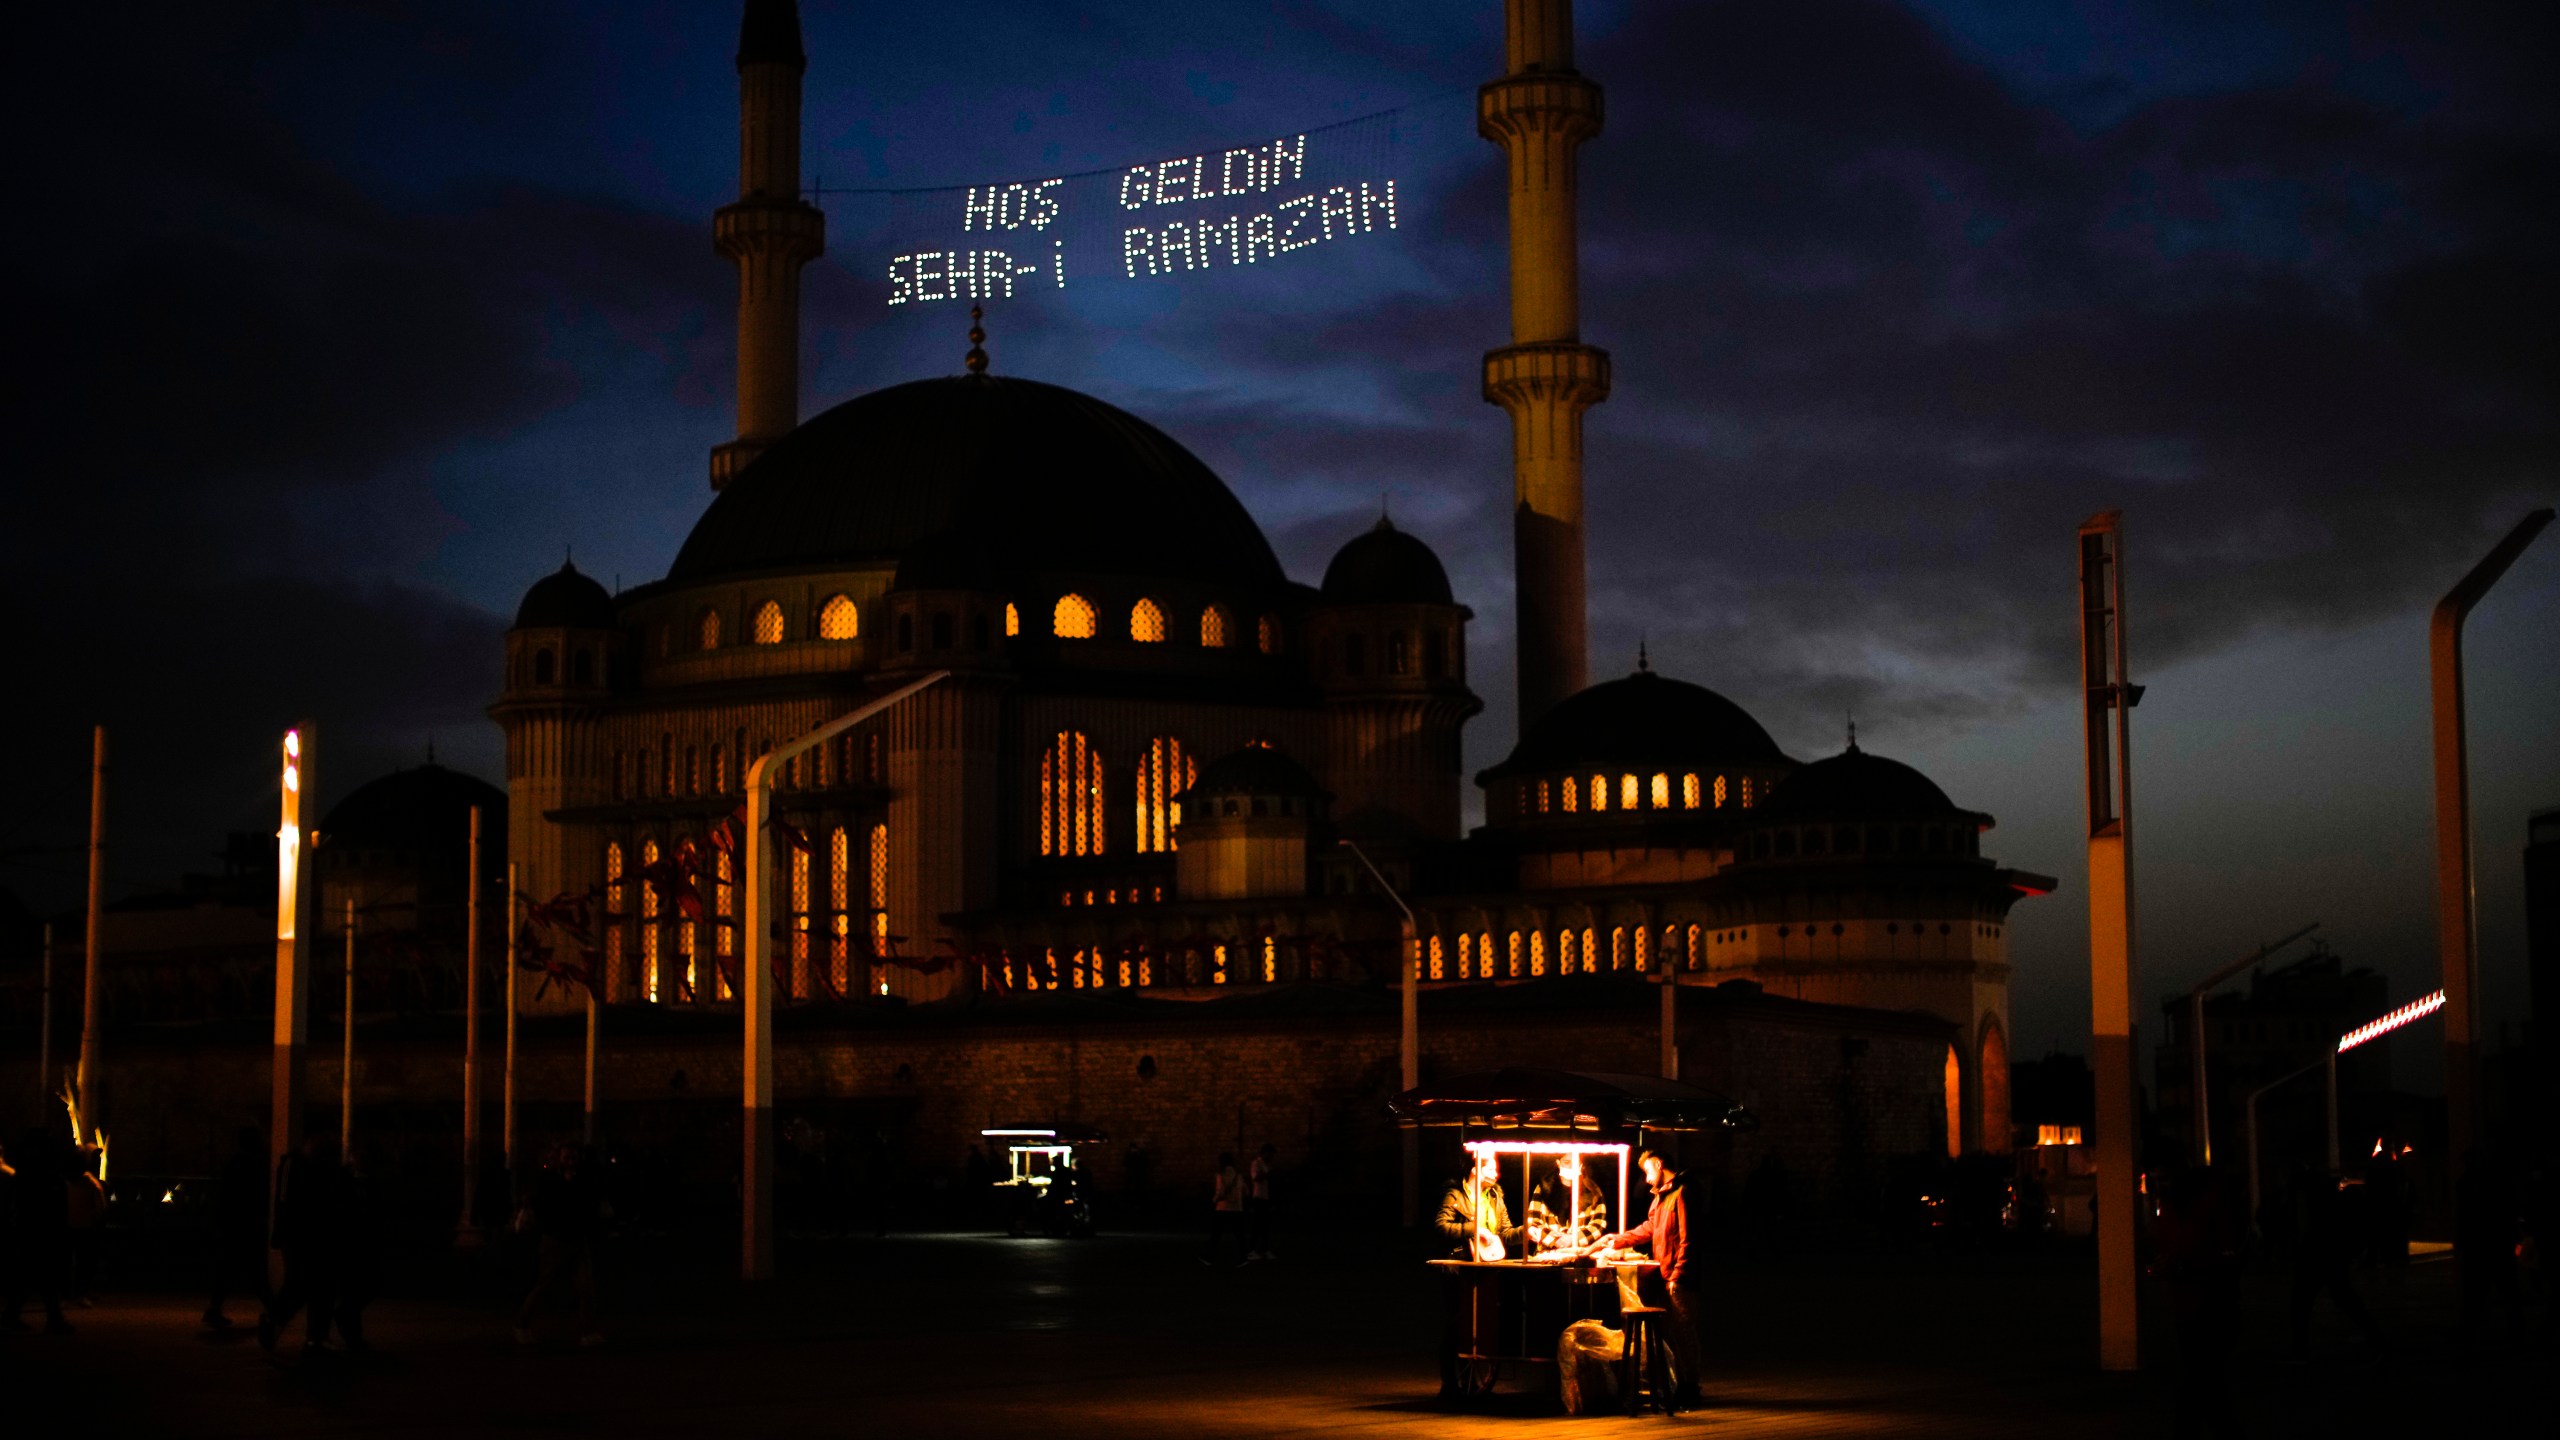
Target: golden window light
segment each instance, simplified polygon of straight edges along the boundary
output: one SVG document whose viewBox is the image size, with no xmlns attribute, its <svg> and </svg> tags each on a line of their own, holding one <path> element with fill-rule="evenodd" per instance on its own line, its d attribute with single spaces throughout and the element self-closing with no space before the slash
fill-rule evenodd
<svg viewBox="0 0 2560 1440">
<path fill-rule="evenodd" d="M 1596 932 L 1591 928 L 1586 928 L 1582 933 L 1581 953 L 1583 962 L 1582 967 L 1585 973 L 1596 973 L 1597 965 Z"/>
<path fill-rule="evenodd" d="M 1682 808 L 1694 810 L 1701 807 L 1701 790 L 1700 777 L 1693 773 L 1682 776 Z"/>
<path fill-rule="evenodd" d="M 1604 775 L 1593 775 L 1590 780 L 1590 791 L 1591 809 L 1595 812 L 1606 812 L 1609 808 L 1608 778 Z"/>
<path fill-rule="evenodd" d="M 675 925 L 675 937 L 680 962 L 678 987 L 679 993 L 689 1001 L 698 1001 L 700 997 L 696 963 L 697 930 L 694 924 L 680 918 Z"/>
<path fill-rule="evenodd" d="M 1701 927 L 1695 924 L 1687 926 L 1685 958 L 1685 968 L 1692 970 L 1701 968 L 1702 955 L 1701 944 Z"/>
<path fill-rule="evenodd" d="M 1225 648 L 1228 644 L 1228 620 L 1223 608 L 1212 604 L 1203 610 L 1200 617 L 1200 642 L 1204 648 Z"/>
<path fill-rule="evenodd" d="M 1510 977 L 1515 978 L 1520 977 L 1523 951 L 1521 931 L 1510 931 L 1508 938 L 1508 955 L 1507 972 Z"/>
<path fill-rule="evenodd" d="M 1546 956 L 1545 933 L 1541 931 L 1529 932 L 1529 974 L 1534 977 L 1546 974 Z"/>
<path fill-rule="evenodd" d="M 761 645 L 779 644 L 784 638 L 784 615 L 781 607 L 777 602 L 767 601 L 757 609 L 753 618 L 752 633 L 754 643 Z"/>
<path fill-rule="evenodd" d="M 716 650 L 721 642 L 721 618 L 717 609 L 706 609 L 699 617 L 697 631 L 699 648 L 704 651 Z"/>
<path fill-rule="evenodd" d="M 1166 638 L 1165 619 L 1162 610 L 1152 599 L 1141 598 L 1132 609 L 1129 624 L 1130 639 L 1143 643 L 1162 643 Z"/>
<path fill-rule="evenodd" d="M 1060 731 L 1041 759 L 1041 853 L 1045 855 L 1098 855 L 1104 853 L 1103 759 L 1082 732 Z"/>
<path fill-rule="evenodd" d="M 1004 632 L 1007 637 L 1017 637 L 1020 632 L 1020 617 L 1018 607 L 1009 601 L 1004 608 Z"/>
<path fill-rule="evenodd" d="M 859 637 L 859 608 L 848 596 L 839 593 L 826 600 L 819 611 L 817 626 L 819 637 L 825 640 L 849 640 Z"/>
<path fill-rule="evenodd" d="M 1715 777 L 1713 789 L 1713 801 L 1715 808 L 1724 808 L 1728 799 L 1728 786 L 1727 777 L 1720 775 Z"/>
<path fill-rule="evenodd" d="M 1575 941 L 1574 933 L 1568 929 L 1558 933 L 1557 953 L 1560 973 L 1572 974 L 1577 967 Z"/>
<path fill-rule="evenodd" d="M 623 909 L 625 903 L 624 852 L 618 841 L 607 845 L 604 858 L 606 885 L 605 927 L 606 993 L 608 1000 L 627 999 L 628 979 L 624 974 Z"/>
<path fill-rule="evenodd" d="M 1079 594 L 1070 593 L 1058 599 L 1053 610 L 1053 634 L 1061 638 L 1093 638 L 1096 633 L 1096 612 L 1091 602 Z"/>
<path fill-rule="evenodd" d="M 1754 787 L 1752 777 L 1746 775 L 1740 778 L 1739 789 L 1739 803 L 1742 808 L 1752 808 L 1754 804 Z"/>
<path fill-rule="evenodd" d="M 1563 779 L 1561 786 L 1561 810 L 1565 813 L 1578 813 L 1578 787 L 1575 777 L 1568 776 Z"/>
<path fill-rule="evenodd" d="M 1633 931 L 1633 961 L 1635 970 L 1642 972 L 1649 969 L 1649 940 L 1650 932 L 1648 927 L 1638 926 Z"/>
<path fill-rule="evenodd" d="M 650 1003 L 662 1003 L 660 960 L 659 900 L 655 887 L 644 880 L 639 889 L 641 920 L 642 978 L 643 998 Z M 654 840 L 643 841 L 640 854 L 641 867 L 644 871 L 657 864 L 660 849 Z"/>
<path fill-rule="evenodd" d="M 810 935 L 811 885 L 811 854 L 807 851 L 794 847 L 791 851 L 791 883 L 790 887 L 791 935 L 789 994 L 792 999 L 805 1000 L 810 997 L 811 977 L 811 939 Z"/>
<path fill-rule="evenodd" d="M 850 841 L 847 830 L 839 826 L 831 831 L 829 839 L 829 907 L 831 911 L 829 956 L 831 984 L 838 995 L 846 994 L 849 988 L 851 873 Z"/>
<path fill-rule="evenodd" d="M 1429 963 L 1428 978 L 1436 981 L 1445 978 L 1444 971 L 1445 956 L 1443 938 L 1435 933 L 1429 940 Z"/>
<path fill-rule="evenodd" d="M 1494 974 L 1495 951 L 1493 936 L 1489 930 L 1479 936 L 1477 947 L 1478 978 L 1492 978 Z"/>
<path fill-rule="evenodd" d="M 1652 777 L 1650 785 L 1650 803 L 1652 808 L 1659 809 L 1671 808 L 1670 776 L 1663 773 L 1657 773 Z"/>
<path fill-rule="evenodd" d="M 1621 809 L 1631 811 L 1640 808 L 1641 802 L 1639 777 L 1632 774 L 1624 774 L 1621 778 L 1620 796 L 1619 803 Z"/>
<path fill-rule="evenodd" d="M 1265 614 L 1258 623 L 1258 642 L 1260 650 L 1266 654 L 1278 654 L 1281 648 L 1282 638 L 1280 623 L 1276 616 Z"/>
<path fill-rule="evenodd" d="M 715 864 L 714 907 L 716 917 L 723 922 L 730 921 L 735 913 L 734 856 L 724 849 L 716 853 Z M 736 935 L 734 924 L 723 923 L 715 926 L 715 953 L 723 958 L 733 956 L 736 950 Z M 728 983 L 724 974 L 721 984 L 724 995 Z"/>
<path fill-rule="evenodd" d="M 1142 754 L 1135 778 L 1136 847 L 1140 853 L 1163 853 L 1178 848 L 1179 807 L 1173 800 L 1196 779 L 1196 765 L 1176 737 L 1156 737 Z"/>
<path fill-rule="evenodd" d="M 1610 953 L 1610 963 L 1612 971 L 1619 971 L 1627 968 L 1627 930 L 1623 927 L 1613 927 L 1611 932 Z"/>
<path fill-rule="evenodd" d="M 1263 940 L 1262 978 L 1265 983 L 1275 983 L 1277 978 L 1277 950 L 1275 937 L 1267 936 Z"/>
<path fill-rule="evenodd" d="M 888 928 L 889 836 L 886 824 L 875 824 L 870 830 L 870 892 L 872 952 L 875 957 L 886 955 L 888 946 Z"/>
</svg>

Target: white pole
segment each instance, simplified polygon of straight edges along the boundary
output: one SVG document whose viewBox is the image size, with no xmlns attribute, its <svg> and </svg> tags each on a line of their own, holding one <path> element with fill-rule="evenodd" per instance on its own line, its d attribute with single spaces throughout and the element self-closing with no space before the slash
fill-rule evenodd
<svg viewBox="0 0 2560 1440">
<path fill-rule="evenodd" d="M 586 1037 L 584 1061 L 584 1108 L 582 1132 L 583 1143 L 592 1147 L 597 1137 L 597 1070 L 600 1011 L 596 996 L 590 988 L 586 1002 Z"/>
<path fill-rule="evenodd" d="M 103 873 L 106 829 L 105 788 L 108 747 L 106 729 L 101 725 L 93 730 L 92 817 L 87 866 L 86 938 L 83 1023 L 76 1081 L 79 1115 L 94 1131 L 104 1115 L 102 955 Z"/>
<path fill-rule="evenodd" d="M 351 892 L 343 901 L 344 995 L 342 1031 L 341 1111 L 341 1162 L 352 1156 L 352 1130 L 355 1003 L 355 903 Z"/>
<path fill-rule="evenodd" d="M 517 1174 L 517 993 L 518 989 L 516 924 L 517 868 L 511 861 L 507 871 L 505 917 L 505 957 L 504 1067 L 502 1091 L 502 1157 L 511 1186 Z"/>
</svg>

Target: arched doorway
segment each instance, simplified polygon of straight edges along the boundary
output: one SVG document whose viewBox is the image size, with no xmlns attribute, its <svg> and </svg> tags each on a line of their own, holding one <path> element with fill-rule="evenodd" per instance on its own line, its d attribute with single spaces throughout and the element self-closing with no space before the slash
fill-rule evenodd
<svg viewBox="0 0 2560 1440">
<path fill-rule="evenodd" d="M 1984 1017 L 1978 1053 L 1978 1091 L 1979 1097 L 1978 1148 L 1997 1153 L 2006 1153 L 2012 1148 L 2009 1055 L 1997 1017 Z"/>
</svg>

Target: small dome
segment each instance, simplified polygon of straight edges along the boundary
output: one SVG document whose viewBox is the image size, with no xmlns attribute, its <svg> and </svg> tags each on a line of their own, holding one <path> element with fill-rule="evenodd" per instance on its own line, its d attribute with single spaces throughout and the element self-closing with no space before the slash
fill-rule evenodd
<svg viewBox="0 0 2560 1440">
<path fill-rule="evenodd" d="M 1397 529 L 1383 514 L 1373 528 L 1341 547 L 1328 566 L 1320 589 L 1326 602 L 1338 604 L 1453 604 L 1452 590 L 1443 564 L 1426 542 Z"/>
<path fill-rule="evenodd" d="M 1793 765 L 1758 722 L 1734 702 L 1704 687 L 1663 677 L 1646 668 L 1621 679 L 1594 685 L 1564 700 L 1534 722 L 1507 759 L 1478 776 L 1481 783 L 1516 775 L 1569 771 L 1585 766 L 1631 770 L 1721 767 L 1785 767 Z"/>
<path fill-rule="evenodd" d="M 1304 796 L 1323 797 L 1328 794 L 1308 771 L 1285 752 L 1269 744 L 1256 742 L 1220 758 L 1204 767 L 1195 783 L 1178 798 L 1185 801 L 1214 796 Z"/>
<path fill-rule="evenodd" d="M 613 599 L 600 583 L 565 562 L 562 568 L 535 583 L 526 593 L 512 628 L 565 628 L 610 629 L 617 623 Z"/>
<path fill-rule="evenodd" d="M 483 860 L 503 852 L 506 832 L 507 794 L 489 783 L 430 762 L 419 768 L 399 771 L 364 784 L 333 805 L 319 826 L 324 852 L 341 853 L 351 850 L 427 852 L 450 848 L 458 855 L 467 844 L 469 810 L 476 805 L 482 809 Z"/>
<path fill-rule="evenodd" d="M 1946 817 L 1966 814 L 1932 781 L 1909 765 L 1862 751 L 1852 742 L 1844 752 L 1800 768 L 1777 786 L 1759 810 L 1758 818 L 1769 821 L 1800 819 Z"/>
</svg>

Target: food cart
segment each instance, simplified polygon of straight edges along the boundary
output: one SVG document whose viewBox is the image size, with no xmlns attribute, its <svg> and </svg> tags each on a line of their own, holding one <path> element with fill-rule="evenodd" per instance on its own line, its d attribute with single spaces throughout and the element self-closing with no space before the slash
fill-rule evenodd
<svg viewBox="0 0 2560 1440">
<path fill-rule="evenodd" d="M 1006 1172 L 993 1182 L 1010 1234 L 1017 1237 L 1038 1233 L 1061 1238 L 1090 1236 L 1094 1229 L 1092 1213 L 1084 1192 L 1078 1149 L 1108 1140 L 1098 1128 L 1064 1125 L 1020 1124 L 985 1128 L 981 1137 L 1005 1144 L 1008 1160 Z"/>
<path fill-rule="evenodd" d="M 1441 1277 L 1460 1395 L 1482 1394 L 1504 1377 L 1554 1366 L 1566 1327 L 1581 1319 L 1614 1323 L 1638 1301 L 1640 1278 L 1654 1263 L 1642 1254 L 1589 1252 L 1600 1235 L 1630 1227 L 1629 1188 L 1632 1157 L 1649 1133 L 1751 1128 L 1751 1114 L 1725 1096 L 1680 1082 L 1640 1076 L 1512 1068 L 1462 1076 L 1402 1093 L 1390 1105 L 1401 1125 L 1456 1127 L 1472 1165 L 1506 1189 L 1517 1173 L 1521 1205 L 1504 1211 L 1521 1217 L 1518 1250 L 1487 1228 L 1489 1206 L 1478 1202 L 1465 1255 L 1428 1262 Z M 1595 1189 L 1601 1214 L 1590 1214 Z"/>
</svg>

